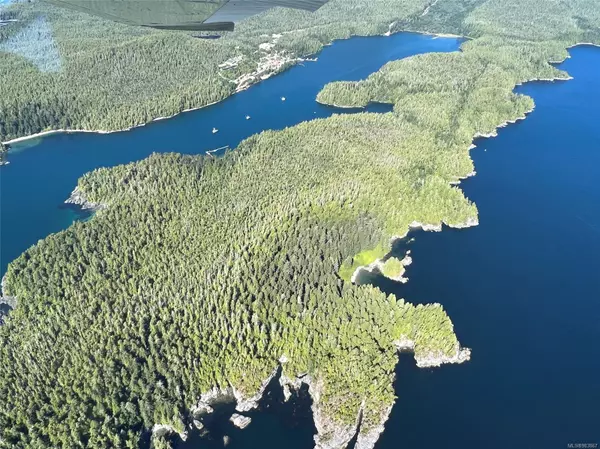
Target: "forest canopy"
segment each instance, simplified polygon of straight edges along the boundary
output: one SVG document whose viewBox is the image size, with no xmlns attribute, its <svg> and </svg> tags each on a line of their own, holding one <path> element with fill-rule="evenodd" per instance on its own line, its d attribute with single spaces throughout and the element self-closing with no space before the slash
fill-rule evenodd
<svg viewBox="0 0 600 449">
<path fill-rule="evenodd" d="M 368 286 L 357 287 L 337 276 L 343 260 L 379 241 L 388 242 L 392 230 L 405 228 L 413 218 L 459 223 L 477 212 L 441 172 L 421 183 L 418 167 L 428 166 L 433 155 L 412 125 L 401 126 L 392 115 L 363 114 L 313 121 L 279 132 L 266 132 L 249 139 L 220 160 L 201 156 L 156 155 L 137 163 L 92 172 L 80 179 L 77 192 L 91 203 L 106 205 L 90 221 L 76 224 L 34 246 L 9 266 L 4 293 L 18 297 L 18 305 L 0 331 L 0 394 L 6 399 L 0 407 L 0 438 L 10 447 L 60 446 L 121 447 L 136 446 L 144 430 L 165 423 L 182 432 L 199 397 L 213 387 L 226 388 L 231 384 L 245 397 L 253 396 L 284 355 L 283 372 L 288 378 L 309 375 L 319 392 L 316 407 L 333 427 L 353 428 L 360 410 L 363 416 L 362 432 L 366 435 L 383 420 L 382 414 L 394 403 L 393 379 L 399 341 L 413 341 L 416 360 L 454 361 L 462 353 L 448 316 L 439 305 L 413 306 Z"/>
</svg>

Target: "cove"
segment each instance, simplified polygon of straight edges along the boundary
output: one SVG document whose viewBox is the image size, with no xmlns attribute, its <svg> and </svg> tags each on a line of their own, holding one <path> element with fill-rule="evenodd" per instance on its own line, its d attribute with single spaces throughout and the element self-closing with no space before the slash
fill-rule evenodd
<svg viewBox="0 0 600 449">
<path fill-rule="evenodd" d="M 221 449 L 225 446 L 229 449 L 308 449 L 314 446 L 313 436 L 317 431 L 314 424 L 311 408 L 312 401 L 308 392 L 308 388 L 305 384 L 286 402 L 277 376 L 271 381 L 259 403 L 258 408 L 245 413 L 252 421 L 248 427 L 242 430 L 234 426 L 228 419 L 235 410 L 235 403 L 225 404 L 220 407 L 225 409 L 221 415 L 217 407 L 210 418 L 206 427 L 208 434 L 201 436 L 199 431 L 194 428 L 188 429 L 188 439 L 183 443 L 179 437 L 175 436 L 171 439 L 174 449 Z"/>
<path fill-rule="evenodd" d="M 396 251 L 402 258 L 404 248 L 410 248 L 414 263 L 407 268 L 408 283 L 400 286 L 377 276 L 368 280 L 388 292 L 392 292 L 414 303 L 440 302 L 452 318 L 459 340 L 474 350 L 470 363 L 436 370 L 418 370 L 410 354 L 402 355 L 397 369 L 396 392 L 398 399 L 376 449 L 484 448 L 489 449 L 523 448 L 534 449 L 567 448 L 569 444 L 600 443 L 600 381 L 600 275 L 600 128 L 600 49 L 584 45 L 571 50 L 571 58 L 559 66 L 575 78 L 569 82 L 533 82 L 516 89 L 534 98 L 537 109 L 524 121 L 500 130 L 497 138 L 478 140 L 472 154 L 478 175 L 462 182 L 460 188 L 478 205 L 480 226 L 463 230 L 444 229 L 442 233 L 412 233 L 413 242 L 401 242 Z"/>
<path fill-rule="evenodd" d="M 342 110 L 321 105 L 314 100 L 325 84 L 337 80 L 359 80 L 378 70 L 386 62 L 421 53 L 457 51 L 462 40 L 457 38 L 442 38 L 410 33 L 401 33 L 392 36 L 360 37 L 337 41 L 319 53 L 317 62 L 305 62 L 212 106 L 178 115 L 170 119 L 158 121 L 129 131 L 107 134 L 86 133 L 56 134 L 15 144 L 8 154 L 9 165 L 0 168 L 0 230 L 0 276 L 4 274 L 8 264 L 40 239 L 66 228 L 75 220 L 81 217 L 80 213 L 62 205 L 76 185 L 78 177 L 96 168 L 123 164 L 142 159 L 154 152 L 177 152 L 189 154 L 203 154 L 207 151 L 227 146 L 234 148 L 243 139 L 267 129 L 281 129 L 313 118 L 329 116 L 334 113 L 351 113 L 359 110 Z M 371 105 L 367 110 L 381 112 L 391 110 L 388 105 Z"/>
</svg>

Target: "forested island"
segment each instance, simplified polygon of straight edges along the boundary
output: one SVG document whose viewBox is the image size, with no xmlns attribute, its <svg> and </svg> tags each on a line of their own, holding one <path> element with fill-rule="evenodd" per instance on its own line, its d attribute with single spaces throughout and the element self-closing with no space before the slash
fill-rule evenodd
<svg viewBox="0 0 600 449">
<path fill-rule="evenodd" d="M 462 33 L 471 37 L 459 53 L 424 55 L 390 63 L 363 82 L 326 85 L 317 100 L 343 106 L 363 106 L 374 101 L 395 104 L 393 113 L 339 115 L 253 136 L 221 158 L 166 154 L 123 166 L 96 170 L 80 178 L 73 201 L 98 210 L 93 218 L 38 242 L 10 265 L 3 285 L 4 295 L 16 298 L 17 304 L 0 331 L 0 447 L 137 447 L 145 434 L 154 430 L 154 447 L 168 447 L 174 433 L 184 434 L 219 395 L 234 395 L 241 413 L 255 404 L 267 380 L 280 368 L 287 388 L 309 383 L 317 432 L 316 447 L 342 448 L 358 433 L 357 448 L 373 448 L 394 403 L 393 378 L 399 350 L 412 350 L 420 367 L 467 360 L 470 352 L 460 346 L 448 316 L 439 304 L 415 306 L 371 287 L 355 285 L 351 279 L 357 269 L 380 260 L 383 273 L 391 278 L 402 276 L 402 261 L 386 257 L 392 240 L 405 235 L 412 226 L 438 230 L 442 224 L 459 228 L 477 223 L 477 209 L 454 184 L 474 171 L 469 151 L 474 136 L 494 134 L 496 127 L 523 117 L 534 106 L 532 99 L 512 93 L 515 85 L 533 79 L 565 79 L 569 76 L 548 63 L 565 59 L 568 47 L 579 42 L 600 42 L 600 6 L 594 0 L 439 0 L 397 20 L 392 30 L 408 28 L 435 33 Z M 366 3 L 332 1 L 334 11 Z M 411 3 L 388 1 L 371 3 L 377 8 Z M 255 19 L 261 24 L 282 12 Z M 227 42 L 235 36 L 197 43 Z M 150 105 L 158 101 L 138 93 Z M 88 114 L 99 106 L 81 107 Z"/>
</svg>

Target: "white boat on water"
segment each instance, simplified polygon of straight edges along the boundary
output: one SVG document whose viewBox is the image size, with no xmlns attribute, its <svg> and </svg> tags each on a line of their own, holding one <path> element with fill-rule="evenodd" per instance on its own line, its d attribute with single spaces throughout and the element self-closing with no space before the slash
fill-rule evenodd
<svg viewBox="0 0 600 449">
<path fill-rule="evenodd" d="M 213 128 L 212 133 L 214 134 L 218 132 L 218 129 L 217 128 Z"/>
<path fill-rule="evenodd" d="M 246 120 L 249 120 L 251 118 L 250 115 L 246 115 Z"/>
<path fill-rule="evenodd" d="M 281 101 L 285 101 L 286 99 L 286 97 L 282 96 L 281 99 Z"/>
</svg>

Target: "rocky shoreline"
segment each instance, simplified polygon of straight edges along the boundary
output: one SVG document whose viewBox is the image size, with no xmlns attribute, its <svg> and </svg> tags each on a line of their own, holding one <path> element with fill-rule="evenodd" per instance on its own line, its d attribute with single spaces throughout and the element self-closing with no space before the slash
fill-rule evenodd
<svg viewBox="0 0 600 449">
<path fill-rule="evenodd" d="M 219 404 L 236 402 L 235 411 L 229 418 L 233 425 L 241 429 L 246 428 L 251 422 L 251 418 L 242 414 L 258 407 L 259 403 L 263 396 L 268 385 L 277 375 L 280 369 L 279 365 L 261 384 L 257 392 L 252 396 L 248 398 L 239 390 L 232 386 L 225 388 L 214 387 L 210 390 L 202 394 L 196 403 L 190 408 L 189 415 L 181 419 L 185 421 L 190 421 L 188 425 L 189 429 L 195 428 L 200 431 L 204 431 L 205 425 L 205 420 L 214 413 L 214 407 Z M 179 431 L 171 424 L 156 423 L 151 430 L 151 440 L 159 439 L 168 435 L 172 435 L 177 434 L 182 441 L 186 441 L 188 437 L 188 430 Z"/>
<path fill-rule="evenodd" d="M 357 417 L 355 423 L 351 425 L 341 425 L 333 421 L 323 413 L 319 405 L 324 385 L 307 374 L 291 379 L 283 374 L 279 377 L 279 383 L 283 389 L 285 400 L 289 400 L 292 394 L 292 390 L 299 391 L 303 384 L 309 386 L 309 393 L 313 402 L 311 408 L 317 433 L 314 437 L 315 449 L 344 449 L 352 439 L 357 436 L 355 449 L 373 449 L 385 427 L 394 404 L 382 411 L 377 425 L 365 430 L 361 427 L 364 404 L 357 411 Z M 445 364 L 460 364 L 470 360 L 471 352 L 470 348 L 462 348 L 458 343 L 453 354 L 449 356 L 442 353 L 431 352 L 424 354 L 416 354 L 415 349 L 415 342 L 405 337 L 393 343 L 399 352 L 413 352 L 418 368 L 425 368 L 438 367 Z"/>
<path fill-rule="evenodd" d="M 71 204 L 79 207 L 85 211 L 95 212 L 106 208 L 105 204 L 89 202 L 85 197 L 85 194 L 77 186 L 73 191 L 69 197 L 64 203 L 67 204 Z"/>
<path fill-rule="evenodd" d="M 9 145 L 2 142 L 0 142 L 0 166 L 9 164 L 9 163 L 6 159 L 7 153 L 8 155 Z"/>
<path fill-rule="evenodd" d="M 236 402 L 235 411 L 227 419 L 241 430 L 251 424 L 252 419 L 243 413 L 257 408 L 268 386 L 275 377 L 279 376 L 278 382 L 283 391 L 285 401 L 289 401 L 293 394 L 306 385 L 312 401 L 311 409 L 317 433 L 314 435 L 315 449 L 344 449 L 352 439 L 356 438 L 355 449 L 373 449 L 381 434 L 392 410 L 393 404 L 381 411 L 379 422 L 376 426 L 366 429 L 362 427 L 363 404 L 358 408 L 355 422 L 351 424 L 341 424 L 333 420 L 322 410 L 321 401 L 324 386 L 322 381 L 306 373 L 300 373 L 290 379 L 282 370 L 288 358 L 282 356 L 277 367 L 261 384 L 256 394 L 247 398 L 233 386 L 223 389 L 215 387 L 202 395 L 194 406 L 190 408 L 189 429 L 195 428 L 202 432 L 205 427 L 204 422 L 208 416 L 214 413 L 214 406 L 226 402 Z M 440 366 L 449 363 L 462 363 L 470 359 L 470 350 L 457 345 L 456 352 L 451 356 L 433 353 L 422 355 L 415 355 L 417 366 L 421 368 Z M 152 440 L 176 434 L 185 442 L 188 437 L 188 430 L 179 431 L 173 424 L 155 424 L 152 429 Z M 399 352 L 414 352 L 415 342 L 404 337 L 393 343 Z"/>
<path fill-rule="evenodd" d="M 445 364 L 461 364 L 470 360 L 471 354 L 471 349 L 467 348 L 463 348 L 457 343 L 454 353 L 450 355 L 443 354 L 441 351 L 435 352 L 428 352 L 424 354 L 420 354 L 415 351 L 415 342 L 404 336 L 399 340 L 395 341 L 394 344 L 399 352 L 409 352 L 413 353 L 418 368 L 424 368 L 439 367 Z"/>
<path fill-rule="evenodd" d="M 311 408 L 313 415 L 313 419 L 317 432 L 314 436 L 315 445 L 315 449 L 340 449 L 345 448 L 355 435 L 360 424 L 360 413 L 357 414 L 357 421 L 352 425 L 341 425 L 335 422 L 325 415 L 320 406 L 320 399 L 322 395 L 323 387 L 322 381 L 314 379 L 308 374 L 299 376 L 292 379 L 282 374 L 279 380 L 280 384 L 284 390 L 284 395 L 288 400 L 291 395 L 291 390 L 299 391 L 303 384 L 308 386 L 309 395 L 312 399 L 312 404 Z M 355 449 L 360 449 L 357 445 Z"/>
<path fill-rule="evenodd" d="M 444 225 L 454 229 L 463 229 L 480 225 L 477 217 L 469 217 L 465 222 L 459 223 L 448 223 L 444 222 L 436 223 L 425 223 L 415 220 L 409 224 L 409 229 L 402 235 L 393 236 L 390 240 L 391 245 L 398 240 L 406 238 L 409 232 L 420 229 L 427 232 L 441 232 Z M 508 120 L 498 125 L 491 133 L 476 133 L 473 137 L 473 141 L 468 150 L 476 148 L 475 140 L 479 138 L 490 138 L 497 137 L 499 130 L 513 124 L 526 119 L 528 115 L 535 110 L 535 104 L 533 107 L 520 116 L 512 120 Z M 383 260 L 389 256 L 389 254 L 382 259 L 378 259 L 366 266 L 358 267 L 354 272 L 350 281 L 354 284 L 362 271 L 383 273 Z M 450 182 L 451 185 L 459 185 L 462 180 L 467 179 L 476 175 L 476 171 L 473 171 Z M 402 276 L 389 279 L 405 283 L 409 280 Z M 544 81 L 567 80 L 571 78 L 557 78 L 545 80 Z"/>
<path fill-rule="evenodd" d="M 382 275 L 391 280 L 397 282 L 404 283 L 408 282 L 408 278 L 404 276 L 404 271 L 396 276 L 389 276 L 385 274 L 384 269 L 385 264 L 384 259 L 377 259 L 372 263 L 366 266 L 358 267 L 353 274 L 351 278 L 351 282 L 356 283 L 359 275 L 363 272 L 376 273 Z M 400 261 L 403 267 L 409 266 L 412 262 L 412 258 L 409 256 L 410 250 L 406 254 L 404 258 Z"/>
<path fill-rule="evenodd" d="M 445 222 L 434 224 L 422 223 L 416 220 L 409 224 L 409 229 L 402 235 L 393 236 L 390 240 L 390 244 L 393 245 L 395 241 L 404 239 L 408 236 L 409 232 L 420 229 L 420 230 L 428 232 L 441 232 L 444 225 L 454 229 L 462 229 L 480 225 L 477 217 L 469 217 L 465 222 L 459 223 L 445 223 Z M 368 265 L 359 267 L 355 270 L 351 277 L 351 282 L 355 284 L 361 272 L 365 271 L 371 273 L 376 272 L 383 275 L 383 269 L 384 261 L 389 257 L 389 253 L 383 258 L 377 259 Z M 387 277 L 392 280 L 398 282 L 406 283 L 409 279 L 402 275 L 395 277 Z M 412 258 L 406 256 L 402 261 L 405 267 L 412 263 Z"/>
</svg>

